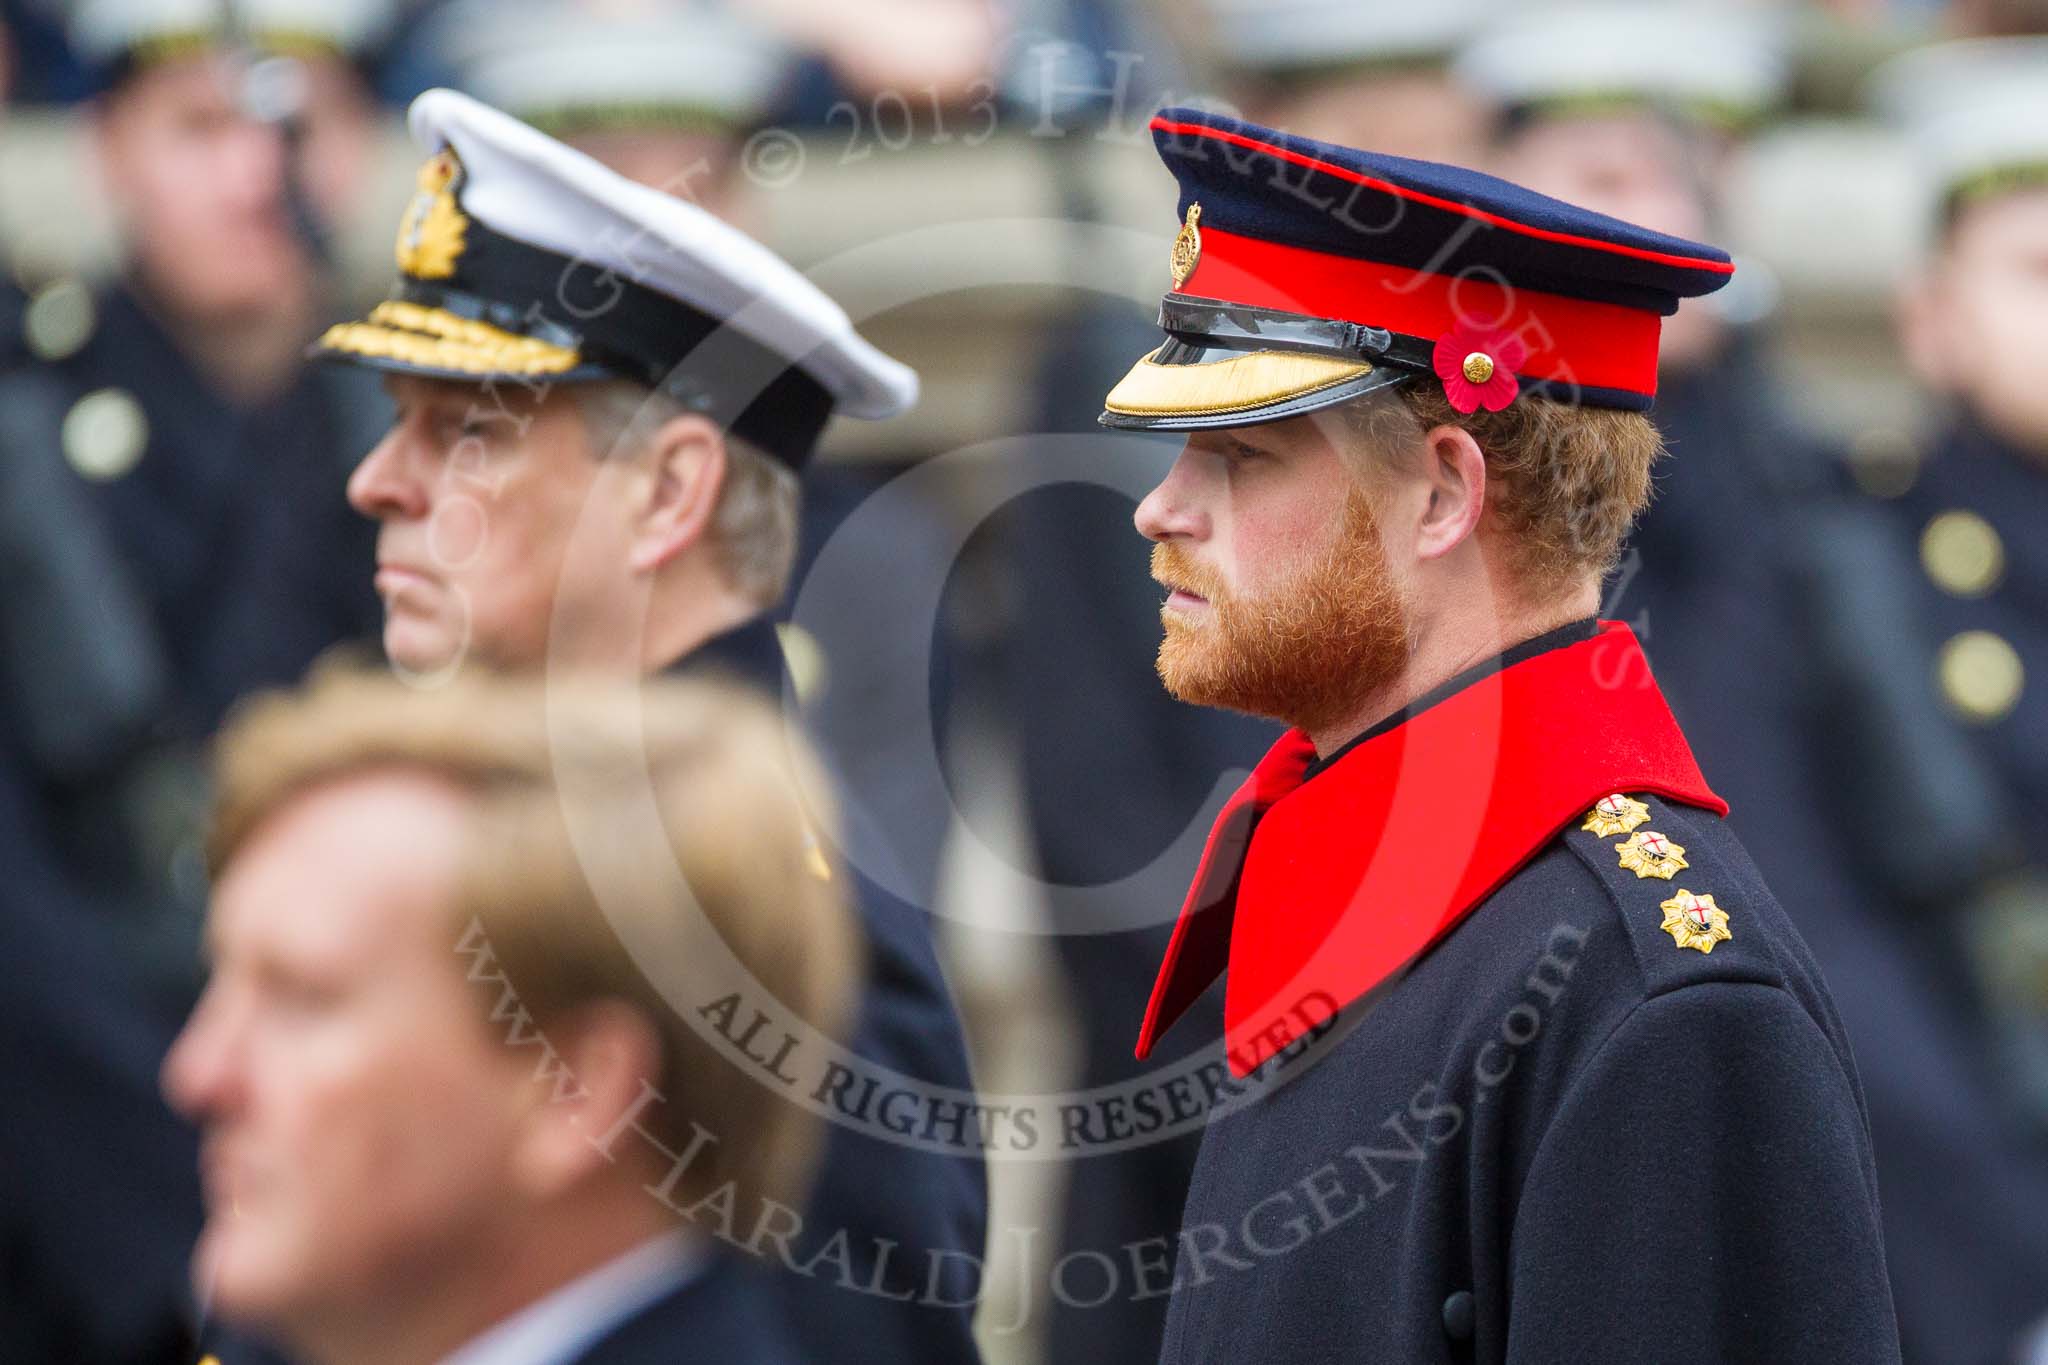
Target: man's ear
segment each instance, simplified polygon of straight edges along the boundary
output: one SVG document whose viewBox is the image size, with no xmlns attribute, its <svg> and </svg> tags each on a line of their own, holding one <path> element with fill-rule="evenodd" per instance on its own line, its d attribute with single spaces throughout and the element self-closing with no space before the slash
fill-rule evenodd
<svg viewBox="0 0 2048 1365">
<path fill-rule="evenodd" d="M 526 1113 L 514 1153 L 514 1177 L 529 1196 L 541 1201 L 558 1195 L 618 1160 L 617 1150 L 608 1152 L 599 1144 L 606 1134 L 615 1134 L 641 1110 L 668 1098 L 648 1100 L 648 1091 L 659 1087 L 661 1047 L 656 1030 L 643 1014 L 620 1001 L 607 1001 L 586 1005 L 544 1031 L 557 1059 L 556 1069 L 533 1082 L 532 1106 Z"/>
<path fill-rule="evenodd" d="M 1430 560 L 1445 556 L 1465 541 L 1477 526 L 1484 508 L 1486 472 L 1483 454 L 1468 430 L 1448 423 L 1431 429 L 1423 434 L 1423 474 L 1428 498 L 1416 529 L 1415 553 L 1419 559 Z"/>
<path fill-rule="evenodd" d="M 650 473 L 645 499 L 637 514 L 630 554 L 631 567 L 638 572 L 653 572 L 707 537 L 726 476 L 729 455 L 721 428 L 707 418 L 692 414 L 672 417 L 651 435 L 645 455 Z"/>
</svg>

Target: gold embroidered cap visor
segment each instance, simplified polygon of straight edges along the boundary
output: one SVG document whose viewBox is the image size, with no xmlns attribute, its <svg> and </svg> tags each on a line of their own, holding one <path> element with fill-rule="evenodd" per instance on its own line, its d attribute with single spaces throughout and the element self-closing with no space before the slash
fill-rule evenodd
<svg viewBox="0 0 2048 1365">
<path fill-rule="evenodd" d="M 558 342 L 513 332 L 453 312 L 446 308 L 393 299 L 376 305 L 365 319 L 331 326 L 313 347 L 315 356 L 344 358 L 376 368 L 453 379 L 548 377 L 566 381 L 612 377 L 600 366 L 584 363 L 578 346 L 567 339 Z"/>
<path fill-rule="evenodd" d="M 1279 421 L 1317 411 L 1403 382 L 1430 365 L 1420 340 L 1346 322 L 1171 294 L 1162 302 L 1159 323 L 1168 335 L 1164 344 L 1141 359 L 1107 396 L 1099 422 L 1112 428 L 1135 430 L 1190 430 L 1241 427 Z"/>
</svg>

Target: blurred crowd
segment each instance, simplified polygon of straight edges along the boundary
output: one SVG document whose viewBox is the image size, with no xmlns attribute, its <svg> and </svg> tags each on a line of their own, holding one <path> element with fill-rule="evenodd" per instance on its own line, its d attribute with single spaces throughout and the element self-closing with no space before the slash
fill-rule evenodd
<svg viewBox="0 0 2048 1365">
<path fill-rule="evenodd" d="M 1666 320 L 1656 419 L 1671 453 L 1601 614 L 1632 624 L 1735 827 L 1824 966 L 1864 1076 L 1906 1359 L 1972 1365 L 2048 1358 L 2048 851 L 2048 660 L 2048 415 L 2048 4 L 2024 0 L 1370 6 L 1329 0 L 413 0 L 7 0 L 0 161 L 0 929 L 0 1075 L 12 1097 L 0 1135 L 0 1361 L 180 1361 L 202 1335 L 185 1265 L 201 1220 L 195 1137 L 158 1094 L 158 1068 L 201 987 L 210 742 L 242 698 L 294 682 L 329 651 L 378 651 L 372 522 L 349 504 L 348 477 L 393 419 L 387 392 L 364 372 L 308 363 L 307 344 L 389 281 L 389 231 L 412 188 L 402 110 L 433 85 L 467 91 L 637 179 L 733 220 L 834 286 L 859 324 L 925 375 L 924 402 L 905 420 L 831 434 L 805 482 L 802 548 L 779 633 L 794 694 L 854 814 L 853 850 L 933 916 L 983 1091 L 1053 1093 L 1121 1083 L 1163 944 L 1211 814 L 1273 737 L 1266 723 L 1175 704 L 1153 678 L 1158 599 L 1130 513 L 1177 447 L 1093 434 L 1102 391 L 1157 339 L 1152 312 L 1177 222 L 1142 127 L 1162 102 L 1218 104 L 1304 136 L 1490 170 L 1543 192 L 1738 255 L 1735 286 Z M 1181 1138 L 1047 1163 L 991 1161 L 990 1277 L 978 1327 L 990 1359 L 1127 1362 L 1155 1357 L 1162 1300 L 1019 1288 L 1074 1249 L 1118 1250 L 1175 1234 L 1194 1141 Z"/>
</svg>

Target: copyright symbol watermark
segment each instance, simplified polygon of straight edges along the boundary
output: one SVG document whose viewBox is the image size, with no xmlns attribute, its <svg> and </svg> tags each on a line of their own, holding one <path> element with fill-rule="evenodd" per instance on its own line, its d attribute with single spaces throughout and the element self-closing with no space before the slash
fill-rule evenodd
<svg viewBox="0 0 2048 1365">
<path fill-rule="evenodd" d="M 796 134 L 781 128 L 766 128 L 752 135 L 743 146 L 740 157 L 741 170 L 752 183 L 766 189 L 782 189 L 794 183 L 804 172 L 807 155 L 803 142 Z"/>
</svg>

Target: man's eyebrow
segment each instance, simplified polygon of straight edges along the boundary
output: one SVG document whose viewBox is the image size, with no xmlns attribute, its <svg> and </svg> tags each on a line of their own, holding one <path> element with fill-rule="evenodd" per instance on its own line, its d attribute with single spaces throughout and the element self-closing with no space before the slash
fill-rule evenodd
<svg viewBox="0 0 2048 1365">
<path fill-rule="evenodd" d="M 1222 429 L 1193 432 L 1193 442 L 1195 446 L 1224 453 L 1253 454 L 1264 454 L 1271 453 L 1238 438 L 1232 431 Z"/>
</svg>

